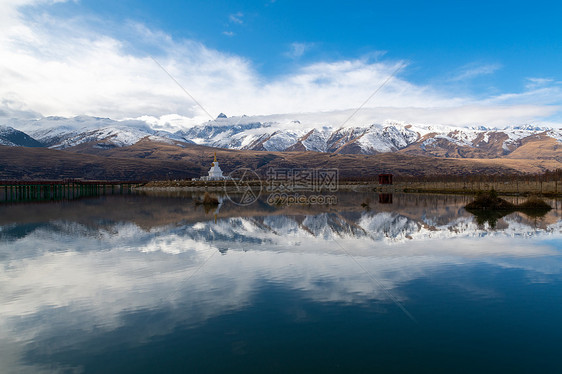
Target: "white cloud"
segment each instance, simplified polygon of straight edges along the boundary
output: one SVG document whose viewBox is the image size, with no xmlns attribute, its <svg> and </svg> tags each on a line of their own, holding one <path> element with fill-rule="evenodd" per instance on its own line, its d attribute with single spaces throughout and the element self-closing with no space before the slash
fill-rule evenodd
<svg viewBox="0 0 562 374">
<path fill-rule="evenodd" d="M 554 85 L 549 86 L 541 86 L 534 89 L 525 91 L 521 93 L 508 93 L 499 95 L 486 100 L 491 104 L 514 105 L 551 105 L 560 106 L 562 102 L 562 87 Z"/>
<path fill-rule="evenodd" d="M 229 15 L 229 19 L 232 23 L 243 24 L 244 22 L 242 18 L 243 18 L 244 14 L 241 12 L 237 12 L 237 13 Z"/>
<path fill-rule="evenodd" d="M 355 109 L 331 111 L 287 113 L 266 115 L 259 115 L 240 119 L 240 123 L 256 122 L 269 123 L 278 123 L 277 127 L 288 126 L 293 126 L 291 121 L 298 120 L 306 128 L 316 128 L 320 129 L 326 126 L 339 127 L 344 123 L 348 126 L 366 126 L 376 123 L 390 123 L 399 122 L 413 124 L 436 125 L 471 126 L 485 125 L 491 127 L 502 127 L 520 124 L 532 123 L 534 118 L 552 114 L 560 110 L 560 107 L 547 107 L 530 105 L 513 107 L 509 106 L 474 105 L 443 108 L 389 107 L 365 108 L 355 113 Z M 207 121 L 209 117 L 190 118 L 178 115 L 166 115 L 159 117 L 144 116 L 135 119 L 144 121 L 156 129 L 161 130 L 175 131 L 184 128 L 195 126 Z M 558 127 L 560 123 L 554 122 L 544 122 L 545 126 Z"/>
<path fill-rule="evenodd" d="M 289 50 L 286 54 L 286 56 L 291 57 L 289 58 L 297 59 L 304 55 L 314 44 L 312 43 L 294 42 L 289 45 Z"/>
<path fill-rule="evenodd" d="M 32 17 L 17 12 L 21 5 L 50 4 L 48 0 L 22 0 L 16 3 L 0 2 L 0 14 L 5 23 L 0 24 L 0 117 L 51 115 L 70 116 L 84 114 L 118 119 L 150 116 L 159 121 L 171 114 L 194 121 L 208 120 L 208 116 L 187 96 L 153 60 L 147 51 L 214 117 L 221 112 L 231 115 L 289 113 L 331 112 L 357 108 L 387 80 L 402 61 L 380 60 L 373 62 L 371 56 L 357 59 L 315 63 L 302 66 L 284 76 L 268 79 L 259 74 L 248 59 L 211 49 L 193 40 L 177 40 L 162 31 L 150 29 L 141 24 L 129 22 L 122 25 L 106 25 L 102 19 L 94 28 L 80 16 L 62 19 L 43 12 Z M 467 124 L 512 121 L 518 123 L 540 119 L 553 114 L 553 99 L 544 92 L 536 91 L 500 96 L 483 101 L 439 91 L 432 87 L 411 83 L 399 76 L 402 71 L 386 84 L 367 104 L 365 110 L 369 107 L 380 109 L 358 113 L 373 113 L 380 117 L 386 114 L 396 120 L 423 121 L 434 123 Z M 466 69 L 462 74 L 467 77 L 485 74 L 498 67 Z M 292 49 L 294 57 L 304 54 L 312 44 L 294 42 Z M 557 99 L 561 97 L 559 87 L 550 89 Z M 535 95 L 532 104 L 524 100 L 530 95 Z M 235 13 L 235 18 L 240 19 L 242 13 Z M 114 37 L 110 32 L 120 35 L 121 39 Z"/>
<path fill-rule="evenodd" d="M 486 64 L 473 63 L 462 66 L 453 78 L 451 78 L 451 81 L 462 81 L 472 79 L 484 75 L 489 75 L 494 73 L 501 68 L 501 64 Z"/>
<path fill-rule="evenodd" d="M 368 237 L 333 229 L 322 215 L 308 215 L 303 222 L 276 216 L 266 217 L 265 224 L 257 224 L 250 218 L 223 218 L 216 223 L 204 221 L 193 224 L 174 224 L 144 230 L 132 223 L 117 223 L 100 227 L 68 221 L 57 221 L 13 241 L 0 242 L 2 289 L 0 300 L 3 309 L 0 315 L 0 344 L 3 353 L 9 352 L 11 360 L 0 360 L 1 372 L 22 372 L 23 356 L 30 348 L 49 347 L 49 352 L 65 352 L 125 326 L 132 321 L 125 316 L 133 311 L 165 311 L 160 319 L 151 321 L 151 329 L 141 329 L 135 334 L 117 334 L 119 344 L 137 344 L 153 337 L 165 335 L 179 326 L 193 326 L 220 315 L 245 308 L 253 303 L 257 284 L 269 281 L 312 302 L 358 305 L 375 300 L 390 305 L 389 294 L 406 305 L 412 290 L 400 287 L 416 279 L 431 279 L 437 270 L 485 263 L 496 269 L 519 269 L 531 279 L 535 277 L 559 279 L 560 269 L 555 243 L 561 237 L 555 224 L 548 231 L 521 225 L 518 220 L 508 221 L 506 232 L 481 230 L 471 221 L 454 221 L 431 230 L 420 224 L 407 225 L 408 219 L 397 221 L 403 224 L 388 230 L 388 216 L 384 213 L 365 212 L 352 226 L 362 228 Z M 356 266 L 355 257 L 362 263 L 361 267 L 382 282 L 377 285 Z M 333 237 L 345 248 L 349 258 L 334 244 Z M 221 248 L 229 248 L 225 256 L 216 255 Z M 397 242 L 391 242 L 392 232 L 402 238 Z M 424 210 L 424 218 L 432 217 L 434 213 Z M 520 240 L 523 233 L 536 238 Z M 235 236 L 242 239 L 238 241 L 227 240 Z M 215 240 L 206 240 L 210 232 Z M 489 294 L 497 290 L 491 285 Z M 312 236 L 310 228 L 318 233 Z"/>
<path fill-rule="evenodd" d="M 528 83 L 526 84 L 526 88 L 530 90 L 545 86 L 550 84 L 554 81 L 553 79 L 545 78 L 527 78 Z"/>
<path fill-rule="evenodd" d="M 230 31 L 223 31 L 223 33 L 222 34 L 227 36 L 230 37 L 234 36 L 235 34 L 234 32 Z"/>
</svg>

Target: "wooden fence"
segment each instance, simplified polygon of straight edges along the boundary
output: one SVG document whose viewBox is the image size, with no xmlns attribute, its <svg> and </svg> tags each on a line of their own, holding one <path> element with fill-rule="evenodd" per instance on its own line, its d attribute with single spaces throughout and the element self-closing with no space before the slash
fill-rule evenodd
<svg viewBox="0 0 562 374">
<path fill-rule="evenodd" d="M 143 182 L 129 181 L 95 181 L 73 180 L 49 181 L 4 181 L 0 180 L 0 202 L 23 202 L 42 201 L 65 200 L 70 200 L 88 196 L 96 196 L 110 194 L 129 194 L 133 188 Z"/>
</svg>

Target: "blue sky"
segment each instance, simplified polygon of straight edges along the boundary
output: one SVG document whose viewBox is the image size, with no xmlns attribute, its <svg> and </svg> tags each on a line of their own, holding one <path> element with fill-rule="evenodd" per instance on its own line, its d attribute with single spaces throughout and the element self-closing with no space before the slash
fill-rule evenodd
<svg viewBox="0 0 562 374">
<path fill-rule="evenodd" d="M 562 3 L 555 1 L 542 2 L 516 1 L 356 1 L 346 3 L 341 1 L 210 1 L 137 1 L 89 0 L 68 6 L 75 12 L 92 12 L 119 22 L 124 19 L 136 20 L 169 33 L 176 38 L 195 39 L 212 48 L 249 58 L 263 75 L 269 76 L 289 71 L 298 63 L 356 58 L 383 51 L 388 58 L 407 59 L 413 63 L 409 78 L 418 83 L 443 80 L 460 75 L 466 70 L 483 66 L 496 66 L 490 73 L 471 76 L 473 83 L 464 87 L 478 93 L 482 90 L 522 90 L 528 77 L 536 77 L 561 79 L 562 47 Z M 291 55 L 293 42 L 305 46 L 302 55 Z M 482 75 L 487 75 L 486 79 L 478 80 Z"/>
<path fill-rule="evenodd" d="M 260 114 L 351 109 L 359 105 L 400 65 L 397 75 L 366 106 L 372 107 L 458 110 L 453 117 L 461 117 L 479 108 L 489 114 L 471 117 L 464 122 L 439 117 L 439 110 L 431 122 L 458 124 L 517 124 L 533 122 L 555 125 L 562 123 L 561 106 L 562 5 L 554 1 L 425 1 L 356 1 L 345 3 L 338 1 L 137 1 L 81 0 L 77 1 L 17 0 L 0 6 L 11 20 L 2 30 L 6 52 L 4 70 L 28 77 L 28 81 L 8 73 L 11 89 L 0 90 L 6 113 L 34 112 L 43 115 L 93 114 L 118 118 L 175 114 L 198 119 L 202 113 L 154 63 L 152 56 L 212 113 L 224 111 L 234 114 Z M 43 74 L 46 100 L 27 93 L 36 83 L 28 82 L 46 65 L 57 65 Z M 154 87 L 145 103 L 146 85 Z M 71 98 L 80 98 L 80 105 L 69 102 Z M 125 104 L 120 108 L 113 103 L 120 100 Z M 415 120 L 411 115 L 396 120 Z M 22 72 L 28 62 L 30 73 Z M 75 87 L 81 81 L 82 91 Z"/>
</svg>

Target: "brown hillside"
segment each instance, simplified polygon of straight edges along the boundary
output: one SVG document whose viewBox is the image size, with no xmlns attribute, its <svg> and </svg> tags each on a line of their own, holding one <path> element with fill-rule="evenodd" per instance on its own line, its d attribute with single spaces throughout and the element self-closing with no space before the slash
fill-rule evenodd
<svg viewBox="0 0 562 374">
<path fill-rule="evenodd" d="M 508 158 L 515 159 L 536 159 L 547 160 L 545 159 L 556 160 L 562 163 L 562 143 L 561 143 L 554 139 L 549 137 L 537 135 L 537 136 L 525 138 L 521 143 L 523 144 L 506 157 Z"/>
<path fill-rule="evenodd" d="M 92 155 L 83 155 L 70 152 L 39 148 L 14 147 L 0 146 L 0 179 L 22 179 L 26 180 L 39 179 L 52 179 L 79 178 L 105 180 L 144 180 L 178 178 L 189 178 L 200 175 L 201 169 L 193 163 L 186 160 L 177 161 L 167 160 L 130 158 L 104 157 Z"/>
<path fill-rule="evenodd" d="M 93 147 L 93 143 L 84 144 L 61 151 L 42 148 L 0 147 L 0 179 L 49 179 L 72 178 L 128 180 L 144 180 L 181 179 L 201 176 L 207 171 L 216 152 L 222 169 L 227 174 L 238 168 L 249 168 L 265 176 L 269 167 L 282 168 L 338 168 L 340 178 L 375 177 L 380 173 L 387 172 L 399 175 L 459 175 L 537 173 L 562 167 L 562 161 L 553 159 L 541 159 L 537 160 L 508 158 L 484 159 L 440 158 L 401 153 L 385 153 L 374 155 L 321 153 L 308 151 L 278 152 L 220 149 L 179 142 L 174 144 L 145 139 L 129 147 L 104 148 Z M 527 151 L 556 152 L 557 144 L 532 142 L 523 145 Z"/>
<path fill-rule="evenodd" d="M 462 146 L 454 143 L 445 138 L 434 138 L 435 134 L 429 134 L 421 138 L 422 139 L 397 152 L 413 155 L 427 156 L 445 158 L 462 158 L 485 159 L 508 158 L 515 159 L 544 160 L 548 159 L 553 160 L 562 161 L 562 144 L 555 139 L 548 136 L 544 133 L 534 135 L 521 139 L 515 143 L 506 145 L 506 150 L 503 143 L 509 138 L 506 133 L 500 131 L 489 133 L 487 139 L 481 134 L 472 142 L 472 146 L 466 145 Z M 428 144 L 421 146 L 426 140 L 431 140 Z M 449 136 L 454 136 L 454 133 L 449 133 Z"/>
<path fill-rule="evenodd" d="M 144 140 L 131 146 L 104 150 L 85 145 L 81 148 L 77 147 L 69 149 L 74 152 L 81 153 L 95 154 L 99 156 L 114 157 L 125 159 L 132 158 L 143 158 L 147 160 L 156 160 L 185 161 L 192 162 L 206 171 L 210 166 L 215 151 L 222 169 L 227 174 L 235 169 L 244 167 L 252 169 L 264 175 L 269 167 L 284 168 L 338 168 L 341 177 L 373 177 L 382 172 L 390 172 L 396 174 L 405 175 L 449 174 L 454 175 L 538 172 L 562 166 L 556 161 L 546 164 L 542 161 L 524 160 L 512 160 L 503 165 L 501 160 L 469 159 L 457 159 L 437 158 L 396 153 L 388 153 L 373 155 L 343 154 L 334 154 L 308 151 L 284 152 L 253 151 L 247 150 L 231 150 L 187 144 L 181 146 L 165 143 L 159 143 L 148 140 Z"/>
</svg>

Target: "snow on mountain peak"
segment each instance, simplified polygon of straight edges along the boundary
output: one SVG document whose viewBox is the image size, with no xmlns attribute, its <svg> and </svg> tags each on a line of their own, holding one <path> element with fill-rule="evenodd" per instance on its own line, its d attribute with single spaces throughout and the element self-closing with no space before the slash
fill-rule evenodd
<svg viewBox="0 0 562 374">
<path fill-rule="evenodd" d="M 524 125 L 499 129 L 482 126 L 462 127 L 434 124 L 423 124 L 386 120 L 382 123 L 354 122 L 343 127 L 339 123 L 345 123 L 349 116 L 345 111 L 331 117 L 325 113 L 312 113 L 258 116 L 238 116 L 228 117 L 222 112 L 216 119 L 197 123 L 189 123 L 190 119 L 177 115 L 163 116 L 159 118 L 148 116 L 118 121 L 107 118 L 84 116 L 69 117 L 47 117 L 36 120 L 22 120 L 9 122 L 13 127 L 23 131 L 46 146 L 56 148 L 66 148 L 89 142 L 99 142 L 104 147 L 111 146 L 120 147 L 134 144 L 144 138 L 154 141 L 190 142 L 220 148 L 277 151 L 306 151 L 371 154 L 417 148 L 417 152 L 433 151 L 438 147 L 444 147 L 450 150 L 454 147 L 464 147 L 468 149 L 484 148 L 497 150 L 500 156 L 511 152 L 519 146 L 522 139 L 542 133 L 562 143 L 562 130 L 530 125 Z M 12 145 L 13 141 L 4 137 L 0 141 L 6 145 Z"/>
</svg>

